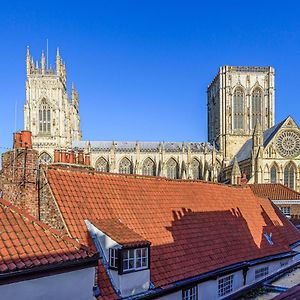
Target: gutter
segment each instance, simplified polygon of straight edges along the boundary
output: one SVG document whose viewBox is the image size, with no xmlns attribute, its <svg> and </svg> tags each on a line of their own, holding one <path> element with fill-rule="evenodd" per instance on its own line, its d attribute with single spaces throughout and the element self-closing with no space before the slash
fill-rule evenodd
<svg viewBox="0 0 300 300">
<path fill-rule="evenodd" d="M 21 270 L 5 273 L 0 274 L 0 285 L 6 284 L 8 283 L 26 280 L 30 280 L 36 278 L 44 277 L 62 273 L 70 272 L 75 270 L 86 269 L 84 268 L 94 267 L 98 265 L 98 259 L 99 257 L 97 253 L 91 257 L 81 259 L 73 261 L 68 261 L 60 263 L 50 265 L 46 265 L 38 266 L 33 268 Z"/>
<path fill-rule="evenodd" d="M 215 280 L 219 277 L 229 274 L 235 271 L 247 269 L 250 267 L 258 264 L 290 257 L 295 256 L 297 252 L 291 251 L 292 252 L 287 252 L 275 255 L 257 259 L 251 261 L 239 263 L 228 266 L 212 271 L 187 279 L 182 280 L 169 285 L 165 288 L 159 288 L 142 293 L 134 296 L 130 296 L 122 299 L 130 300 L 149 299 L 153 299 L 181 290 L 186 287 L 203 282 L 209 280 Z M 243 289 L 243 293 L 245 293 L 245 289 Z M 229 297 L 233 297 L 232 293 Z M 251 285 L 251 289 L 253 288 Z"/>
</svg>

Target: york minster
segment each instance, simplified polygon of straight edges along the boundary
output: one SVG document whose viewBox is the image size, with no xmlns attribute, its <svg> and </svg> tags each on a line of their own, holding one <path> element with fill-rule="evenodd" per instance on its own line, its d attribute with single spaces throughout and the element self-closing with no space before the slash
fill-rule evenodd
<svg viewBox="0 0 300 300">
<path fill-rule="evenodd" d="M 79 95 L 73 83 L 70 97 L 66 87 L 66 67 L 57 48 L 55 68 L 46 67 L 45 57 L 42 52 L 40 63 L 34 61 L 28 47 L 26 55 L 26 98 L 24 108 L 24 129 L 32 132 L 33 147 L 40 152 L 40 162 L 45 163 L 56 162 L 58 156 L 64 155 L 68 157 L 76 151 L 89 156 L 90 165 L 98 171 L 107 172 L 161 176 L 173 179 L 201 179 L 216 182 L 239 183 L 243 177 L 250 183 L 282 183 L 298 191 L 300 190 L 300 132 L 298 126 L 290 115 L 275 125 L 275 69 L 269 67 L 221 66 L 207 89 L 208 141 L 183 142 L 161 141 L 100 141 L 83 141 L 80 125 L 79 108 Z"/>
</svg>

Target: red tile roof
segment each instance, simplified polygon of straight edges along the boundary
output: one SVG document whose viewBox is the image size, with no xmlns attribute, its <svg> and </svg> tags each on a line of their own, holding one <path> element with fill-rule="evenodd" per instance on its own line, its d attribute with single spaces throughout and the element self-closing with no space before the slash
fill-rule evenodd
<svg viewBox="0 0 300 300">
<path fill-rule="evenodd" d="M 278 183 L 276 184 L 249 184 L 250 187 L 254 194 L 260 197 L 264 197 L 268 198 L 272 200 L 300 200 L 300 193 L 297 192 L 284 185 Z"/>
<path fill-rule="evenodd" d="M 61 212 L 72 236 L 77 238 L 83 243 L 88 243 L 84 219 L 118 219 L 124 224 L 147 240 L 151 242 L 151 280 L 156 287 L 165 286 L 174 282 L 208 272 L 228 265 L 290 251 L 289 245 L 300 240 L 300 233 L 278 210 L 269 200 L 256 197 L 248 186 L 240 187 L 234 187 L 197 181 L 170 180 L 157 177 L 148 177 L 102 173 L 92 171 L 74 170 L 52 166 L 47 171 L 47 178 Z M 270 245 L 264 237 L 264 233 L 272 234 L 274 245 Z"/>
<path fill-rule="evenodd" d="M 130 247 L 146 246 L 151 244 L 150 242 L 146 240 L 140 235 L 133 230 L 129 228 L 124 224 L 117 219 L 103 219 L 99 220 L 93 221 L 91 223 L 100 230 L 119 244 L 123 246 Z"/>
<path fill-rule="evenodd" d="M 61 233 L 51 228 L 22 211 L 8 202 L 0 198 L 0 274 L 18 271 L 26 270 L 40 266 L 57 265 L 67 262 L 73 262 L 96 256 L 95 252 L 90 251 L 86 246 L 81 245 L 73 239 L 65 236 L 61 236 Z"/>
</svg>

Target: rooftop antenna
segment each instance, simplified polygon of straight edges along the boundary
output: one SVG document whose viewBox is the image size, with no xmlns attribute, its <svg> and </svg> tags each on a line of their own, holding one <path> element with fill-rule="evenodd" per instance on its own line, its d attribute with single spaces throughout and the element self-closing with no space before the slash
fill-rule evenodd
<svg viewBox="0 0 300 300">
<path fill-rule="evenodd" d="M 48 37 L 46 40 L 46 59 L 47 71 L 48 69 Z"/>
<path fill-rule="evenodd" d="M 14 122 L 14 137 L 15 137 L 17 122 L 17 102 L 16 100 L 15 107 Z M 13 181 L 14 183 L 14 168 L 16 156 L 16 150 L 14 146 L 13 146 L 14 150 L 13 148 L 14 153 L 13 158 L 13 166 L 12 171 Z M 13 145 L 14 145 L 15 140 L 14 142 L 13 140 Z"/>
</svg>

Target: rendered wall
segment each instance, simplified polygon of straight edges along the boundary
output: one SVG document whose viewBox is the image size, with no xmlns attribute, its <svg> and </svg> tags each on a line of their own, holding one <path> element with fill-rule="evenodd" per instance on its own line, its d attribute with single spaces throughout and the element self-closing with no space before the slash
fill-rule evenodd
<svg viewBox="0 0 300 300">
<path fill-rule="evenodd" d="M 27 300 L 68 300 L 72 299 L 81 300 L 90 300 L 95 299 L 93 295 L 93 288 L 95 273 L 95 268 L 89 268 L 80 270 L 36 279 L 23 281 L 21 282 L 4 285 L 0 285 L 0 299 Z"/>
</svg>

